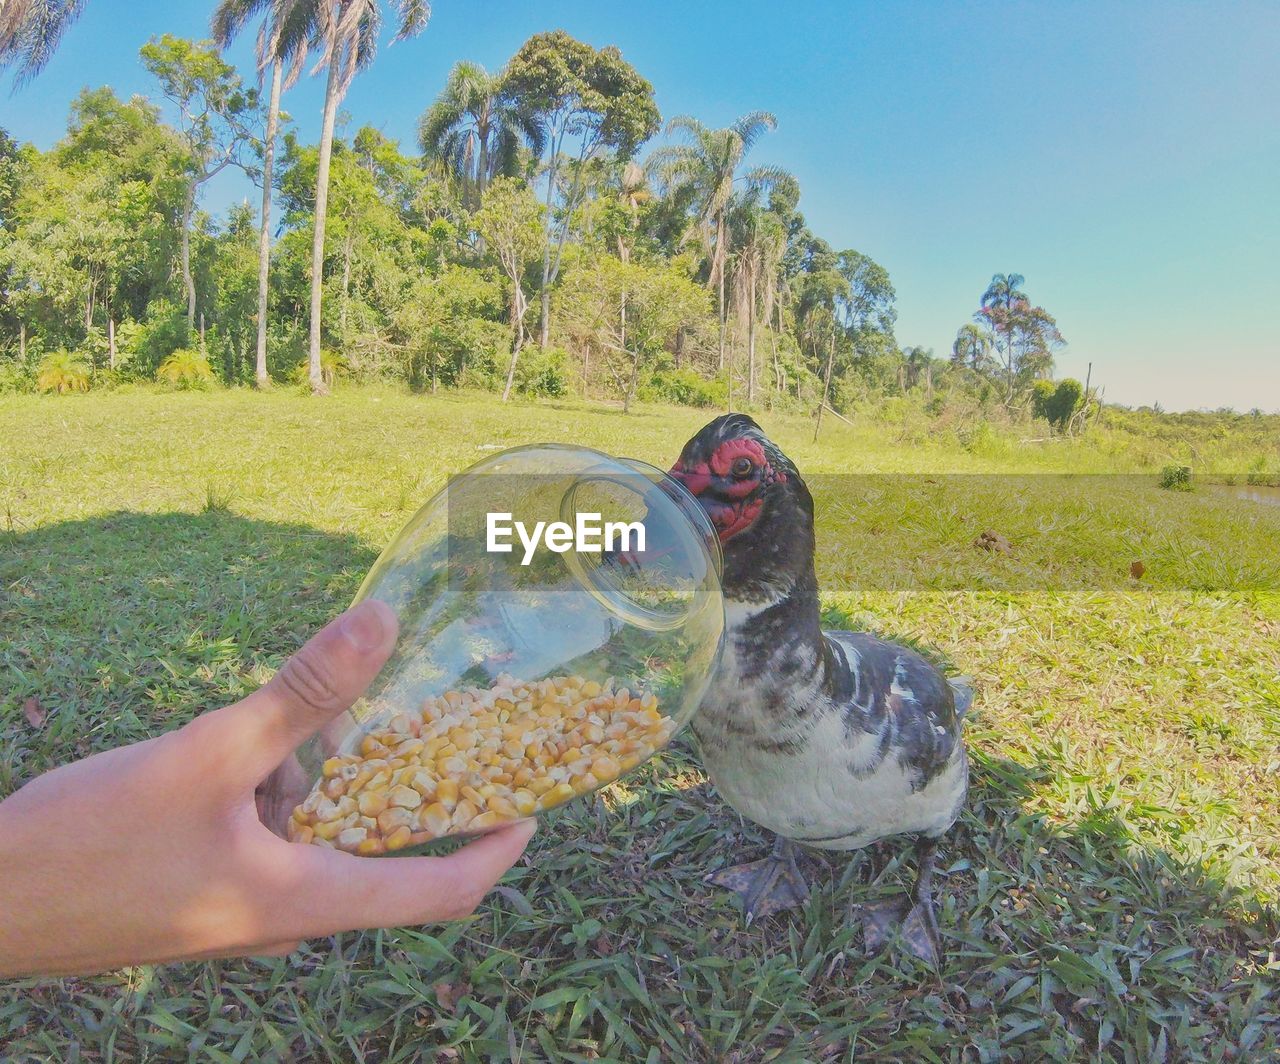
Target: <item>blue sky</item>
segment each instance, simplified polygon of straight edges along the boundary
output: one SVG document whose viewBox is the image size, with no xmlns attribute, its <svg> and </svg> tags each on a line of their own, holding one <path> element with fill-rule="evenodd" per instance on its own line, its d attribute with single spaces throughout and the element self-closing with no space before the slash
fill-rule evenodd
<svg viewBox="0 0 1280 1064">
<path fill-rule="evenodd" d="M 1280 406 L 1280 3 L 772 3 L 651 0 L 645 4 L 437 0 L 432 22 L 422 38 L 389 48 L 357 81 L 344 105 L 355 124 L 369 123 L 412 146 L 416 118 L 438 91 L 453 60 L 469 57 L 497 69 L 531 32 L 560 27 L 596 45 L 614 43 L 655 86 L 664 117 L 685 112 L 717 125 L 755 108 L 775 111 L 780 129 L 760 141 L 752 160 L 784 165 L 799 177 L 809 224 L 838 248 L 855 247 L 885 264 L 898 290 L 900 342 L 930 346 L 942 357 L 993 272 L 1020 271 L 1030 295 L 1056 315 L 1069 344 L 1059 357 L 1059 373 L 1083 377 L 1089 361 L 1110 400 L 1175 408 Z M 152 91 L 136 50 L 154 32 L 202 36 L 211 4 L 150 0 L 91 0 L 45 73 L 18 95 L 0 95 L 0 126 L 45 148 L 62 133 L 70 100 L 83 85 L 111 84 L 121 94 Z M 317 135 L 321 79 L 309 79 L 285 99 L 304 137 Z M 246 195 L 246 185 L 231 178 L 212 190 L 206 205 L 216 210 Z M 248 40 L 232 56 L 250 70 Z"/>
</svg>

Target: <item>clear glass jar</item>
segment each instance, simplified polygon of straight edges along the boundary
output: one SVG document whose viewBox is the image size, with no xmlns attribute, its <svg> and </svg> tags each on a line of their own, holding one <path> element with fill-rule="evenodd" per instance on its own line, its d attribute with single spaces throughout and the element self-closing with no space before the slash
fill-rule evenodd
<svg viewBox="0 0 1280 1064">
<path fill-rule="evenodd" d="M 655 467 L 581 448 L 542 444 L 498 453 L 454 478 L 407 523 L 371 569 L 354 602 L 374 597 L 393 607 L 401 624 L 396 650 L 363 699 L 302 752 L 302 763 L 317 781 L 290 821 L 290 838 L 367 855 L 421 851 L 440 838 L 474 834 L 510 820 L 538 814 L 611 782 L 663 748 L 694 714 L 719 659 L 724 624 L 718 536 L 699 504 L 681 485 Z"/>
</svg>

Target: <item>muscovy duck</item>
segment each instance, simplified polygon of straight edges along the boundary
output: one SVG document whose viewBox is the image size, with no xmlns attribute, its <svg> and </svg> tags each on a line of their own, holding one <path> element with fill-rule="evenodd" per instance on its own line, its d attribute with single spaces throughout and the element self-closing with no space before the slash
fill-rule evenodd
<svg viewBox="0 0 1280 1064">
<path fill-rule="evenodd" d="M 733 413 L 714 420 L 689 441 L 671 472 L 701 503 L 722 541 L 727 625 L 723 660 L 692 723 L 708 772 L 719 793 L 738 812 L 778 836 L 769 858 L 723 870 L 707 878 L 742 895 L 747 921 L 805 901 L 809 891 L 795 861 L 795 844 L 829 850 L 857 850 L 894 835 L 916 834 L 918 873 L 910 901 L 863 907 L 867 951 L 883 947 L 897 922 L 909 951 L 936 965 L 940 946 L 931 888 L 937 841 L 954 823 L 967 796 L 968 765 L 960 728 L 974 693 L 912 650 L 862 632 L 822 631 L 816 573 L 813 499 L 798 470 L 750 417 Z"/>
</svg>

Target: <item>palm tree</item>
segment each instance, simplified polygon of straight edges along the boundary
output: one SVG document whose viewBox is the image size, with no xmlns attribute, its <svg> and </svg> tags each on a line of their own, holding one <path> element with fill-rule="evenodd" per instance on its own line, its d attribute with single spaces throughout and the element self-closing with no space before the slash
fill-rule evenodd
<svg viewBox="0 0 1280 1064">
<path fill-rule="evenodd" d="M 480 63 L 461 61 L 453 66 L 441 94 L 419 120 L 419 143 L 424 156 L 442 162 L 462 184 L 464 201 L 473 211 L 481 205 L 484 190 L 492 179 L 500 175 L 512 176 L 515 172 L 522 139 L 535 154 L 541 154 L 543 143 L 541 126 L 527 108 L 502 94 L 502 74 L 490 75 Z"/>
<path fill-rule="evenodd" d="M 744 179 L 752 184 L 762 184 L 780 175 L 776 168 L 757 168 L 742 176 L 738 172 L 748 152 L 761 135 L 776 128 L 776 116 L 764 111 L 753 111 L 741 117 L 725 129 L 711 129 L 691 116 L 677 116 L 668 123 L 667 135 L 683 134 L 690 143 L 659 148 L 650 156 L 649 165 L 663 180 L 672 185 L 691 184 L 696 191 L 697 209 L 696 221 L 710 254 L 710 284 L 717 293 L 719 368 L 724 369 L 727 310 L 725 298 L 725 279 L 728 254 L 726 227 L 727 214 L 737 182 Z"/>
<path fill-rule="evenodd" d="M 281 35 L 271 23 L 271 11 L 275 6 L 272 0 L 221 0 L 212 18 L 212 34 L 219 48 L 226 49 L 248 21 L 258 13 L 266 11 L 267 16 L 258 35 L 257 54 L 260 83 L 267 67 L 271 68 L 271 88 L 264 144 L 263 189 L 259 242 L 258 309 L 255 379 L 260 390 L 268 387 L 270 382 L 266 361 L 271 233 L 270 229 L 275 151 L 282 91 L 295 83 L 305 61 L 308 41 L 292 39 L 293 56 L 280 55 Z M 287 78 L 284 72 L 287 61 L 290 69 Z"/>
<path fill-rule="evenodd" d="M 321 320 L 325 235 L 330 167 L 337 111 L 356 74 L 371 64 L 375 56 L 382 19 L 382 0 L 271 0 L 274 47 L 268 50 L 273 54 L 297 57 L 307 45 L 321 50 L 321 57 L 312 73 L 325 69 L 327 74 L 317 172 L 312 256 L 308 377 L 313 394 L 328 394 L 321 363 Z M 430 0 L 394 0 L 398 26 L 393 43 L 415 36 L 425 28 L 431 14 Z"/>
<path fill-rule="evenodd" d="M 0 5 L 0 71 L 14 66 L 14 86 L 21 86 L 38 74 L 52 56 L 66 30 L 82 11 L 85 0 L 8 0 Z"/>
<path fill-rule="evenodd" d="M 904 391 L 915 386 L 923 380 L 927 395 L 932 396 L 933 351 L 918 345 L 902 350 L 905 379 L 901 382 Z"/>
<path fill-rule="evenodd" d="M 734 288 L 741 314 L 746 317 L 748 350 L 747 395 L 748 403 L 755 403 L 757 387 L 756 358 L 757 308 L 762 302 L 765 307 L 764 317 L 767 322 L 772 312 L 777 273 L 786 245 L 786 232 L 778 216 L 762 207 L 755 193 L 742 198 L 730 214 L 729 229 L 734 261 Z M 732 393 L 732 379 L 730 379 L 730 397 Z M 776 378 L 776 349 L 775 345 L 775 374 Z"/>
<path fill-rule="evenodd" d="M 626 161 L 617 175 L 616 199 L 627 213 L 627 227 L 617 233 L 616 242 L 619 260 L 625 264 L 630 262 L 640 207 L 651 199 L 652 195 L 644 169 L 632 161 Z M 625 285 L 620 294 L 620 317 L 619 346 L 626 348 L 627 324 L 627 293 Z M 584 361 L 584 390 L 586 378 L 586 367 Z"/>
<path fill-rule="evenodd" d="M 1014 336 L 1019 315 L 1029 306 L 1029 300 L 1021 286 L 1026 282 L 1021 273 L 995 274 L 981 298 L 980 317 L 988 323 L 997 339 L 997 349 L 1002 354 L 1007 376 L 1007 391 L 1006 404 L 1011 402 L 1015 390 L 1016 366 L 1016 354 L 1014 348 Z"/>
<path fill-rule="evenodd" d="M 991 335 L 973 323 L 966 323 L 958 331 L 952 346 L 952 363 L 957 366 L 964 367 L 980 373 L 985 371 L 990 360 Z"/>
</svg>

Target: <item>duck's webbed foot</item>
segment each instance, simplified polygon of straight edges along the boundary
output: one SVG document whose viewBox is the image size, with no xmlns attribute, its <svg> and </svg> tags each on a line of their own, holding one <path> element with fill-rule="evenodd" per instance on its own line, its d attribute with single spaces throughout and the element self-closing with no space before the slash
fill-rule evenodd
<svg viewBox="0 0 1280 1064">
<path fill-rule="evenodd" d="M 907 950 L 919 959 L 935 967 L 939 965 L 941 957 L 941 942 L 932 895 L 932 886 L 937 840 L 922 837 L 917 844 L 918 876 L 909 899 L 892 900 L 863 906 L 864 943 L 867 954 L 878 952 L 888 944 L 896 927 Z"/>
<path fill-rule="evenodd" d="M 770 858 L 734 866 L 709 874 L 704 881 L 730 889 L 742 897 L 747 926 L 755 919 L 789 908 L 803 905 L 809 896 L 809 889 L 796 864 L 796 846 L 778 835 Z"/>
</svg>

